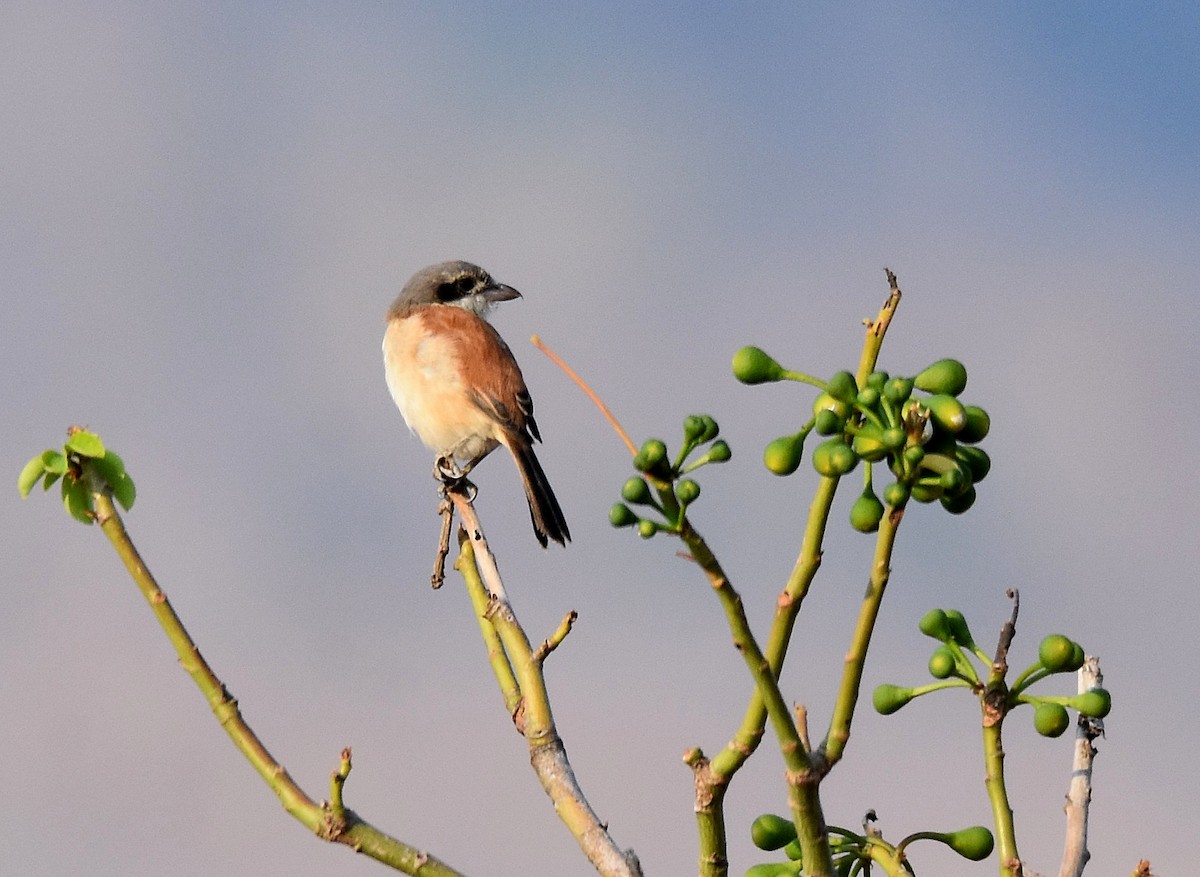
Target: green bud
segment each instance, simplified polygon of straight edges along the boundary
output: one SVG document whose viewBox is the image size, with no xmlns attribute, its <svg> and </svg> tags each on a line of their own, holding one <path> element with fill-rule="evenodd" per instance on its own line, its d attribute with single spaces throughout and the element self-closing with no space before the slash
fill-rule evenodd
<svg viewBox="0 0 1200 877">
<path fill-rule="evenodd" d="M 889 715 L 897 711 L 909 702 L 914 696 L 913 689 L 901 687 L 889 684 L 881 684 L 873 691 L 872 702 L 877 712 L 883 715 Z"/>
<path fill-rule="evenodd" d="M 937 394 L 929 397 L 923 401 L 924 406 L 928 409 L 935 424 L 950 433 L 955 434 L 962 430 L 967 423 L 965 408 L 956 398 L 947 394 Z"/>
<path fill-rule="evenodd" d="M 857 397 L 857 404 L 862 407 L 871 410 L 875 409 L 879 403 L 880 399 L 880 391 L 874 387 L 868 386 L 860 390 Z"/>
<path fill-rule="evenodd" d="M 943 489 L 943 499 L 956 496 L 970 486 L 970 482 L 964 474 L 963 470 L 956 466 L 941 473 L 939 480 Z"/>
<path fill-rule="evenodd" d="M 757 347 L 749 346 L 742 348 L 735 353 L 732 362 L 732 368 L 735 378 L 745 384 L 751 385 L 782 380 L 784 373 L 784 369 L 769 354 Z"/>
<path fill-rule="evenodd" d="M 678 500 L 681 504 L 686 505 L 690 504 L 696 500 L 699 496 L 701 491 L 700 485 L 694 480 L 685 478 L 679 481 L 675 488 L 675 493 Z"/>
<path fill-rule="evenodd" d="M 819 435 L 826 436 L 838 435 L 844 431 L 845 419 L 830 408 L 825 408 L 816 414 L 814 421 L 814 429 Z"/>
<path fill-rule="evenodd" d="M 982 861 L 990 856 L 994 848 L 994 839 L 991 831 L 984 826 L 976 826 L 945 834 L 939 839 L 961 856 L 972 861 Z"/>
<path fill-rule="evenodd" d="M 943 494 L 940 499 L 942 505 L 949 513 L 957 515 L 962 514 L 971 508 L 977 498 L 977 494 L 974 486 L 969 485 L 966 489 L 954 496 Z"/>
<path fill-rule="evenodd" d="M 914 378 L 914 386 L 922 391 L 933 394 L 946 394 L 952 396 L 957 396 L 964 390 L 967 384 L 967 372 L 962 363 L 954 359 L 942 359 L 932 364 Z"/>
<path fill-rule="evenodd" d="M 767 813 L 759 816 L 751 824 L 751 840 L 758 849 L 769 851 L 779 849 L 796 839 L 797 835 L 794 823 L 790 820 L 778 815 Z"/>
<path fill-rule="evenodd" d="M 643 478 L 639 477 L 632 477 L 625 482 L 622 488 L 621 494 L 623 499 L 627 502 L 642 505 L 651 503 L 651 494 L 649 486 Z"/>
<path fill-rule="evenodd" d="M 938 479 L 925 479 L 923 478 L 914 483 L 911 488 L 911 498 L 922 503 L 930 503 L 940 498 L 942 494 L 942 488 Z"/>
<path fill-rule="evenodd" d="M 1037 706 L 1034 715 L 1034 727 L 1040 735 L 1050 738 L 1055 738 L 1064 733 L 1070 724 L 1070 718 L 1066 708 L 1056 703 L 1042 703 Z"/>
<path fill-rule="evenodd" d="M 705 455 L 709 462 L 716 463 L 728 461 L 731 457 L 731 450 L 728 444 L 723 440 L 714 441 Z"/>
<path fill-rule="evenodd" d="M 822 410 L 831 410 L 837 415 L 839 419 L 844 421 L 851 411 L 851 407 L 845 403 L 836 399 L 827 392 L 822 392 L 814 399 L 812 410 L 814 417 L 819 416 Z"/>
<path fill-rule="evenodd" d="M 832 376 L 826 385 L 826 391 L 834 398 L 850 406 L 857 400 L 858 388 L 853 374 L 848 371 L 839 371 Z"/>
<path fill-rule="evenodd" d="M 767 445 L 764 451 L 764 464 L 768 470 L 777 475 L 784 476 L 794 473 L 800 464 L 802 457 L 805 434 L 802 432 L 795 435 L 781 437 L 774 440 Z"/>
<path fill-rule="evenodd" d="M 705 424 L 702 415 L 690 415 L 684 418 L 683 432 L 685 440 L 689 442 L 700 442 L 705 429 Z"/>
<path fill-rule="evenodd" d="M 700 416 L 704 425 L 704 430 L 700 437 L 700 442 L 707 442 L 713 440 L 719 433 L 719 426 L 714 418 L 706 414 Z"/>
<path fill-rule="evenodd" d="M 961 465 L 965 465 L 970 472 L 971 482 L 976 483 L 981 482 L 986 477 L 990 470 L 991 462 L 989 455 L 981 448 L 969 446 L 960 446 L 955 449 L 954 456 Z"/>
<path fill-rule="evenodd" d="M 868 533 L 877 531 L 885 510 L 883 504 L 874 493 L 871 488 L 867 487 L 852 505 L 849 516 L 852 527 L 860 532 Z"/>
<path fill-rule="evenodd" d="M 960 610 L 950 609 L 945 613 L 950 626 L 951 636 L 957 644 L 965 648 L 974 648 L 975 642 L 964 617 Z"/>
<path fill-rule="evenodd" d="M 643 472 L 650 472 L 666 461 L 667 451 L 665 443 L 657 439 L 649 439 L 643 445 L 633 460 L 634 467 Z"/>
<path fill-rule="evenodd" d="M 868 377 L 866 381 L 866 386 L 871 388 L 882 394 L 884 387 L 890 377 L 886 371 L 874 371 Z"/>
<path fill-rule="evenodd" d="M 966 417 L 966 423 L 957 436 L 960 441 L 970 444 L 974 444 L 983 440 L 990 430 L 990 417 L 984 409 L 973 405 L 965 405 L 964 409 Z"/>
<path fill-rule="evenodd" d="M 899 482 L 893 482 L 884 489 L 883 498 L 885 504 L 893 508 L 902 508 L 907 504 L 910 494 L 910 488 L 906 484 Z"/>
<path fill-rule="evenodd" d="M 924 458 L 926 453 L 924 447 L 917 445 L 913 445 L 904 449 L 903 456 L 906 463 L 914 467 L 920 465 Z"/>
<path fill-rule="evenodd" d="M 952 629 L 947 614 L 944 610 L 935 608 L 928 611 L 921 619 L 918 626 L 922 633 L 941 642 L 949 642 L 952 637 Z"/>
<path fill-rule="evenodd" d="M 618 528 L 632 526 L 638 522 L 638 517 L 629 507 L 622 503 L 615 503 L 610 510 L 609 517 L 611 525 Z"/>
<path fill-rule="evenodd" d="M 886 400 L 896 406 L 903 405 L 911 395 L 914 384 L 913 378 L 895 377 L 888 380 L 884 386 L 883 395 Z"/>
<path fill-rule="evenodd" d="M 653 537 L 660 527 L 653 520 L 641 519 L 638 523 L 638 533 L 642 538 L 647 539 Z"/>
<path fill-rule="evenodd" d="M 853 441 L 853 449 L 860 458 L 872 462 L 878 462 L 888 455 L 890 449 L 885 441 L 883 431 L 872 424 L 864 424 L 855 434 Z"/>
</svg>

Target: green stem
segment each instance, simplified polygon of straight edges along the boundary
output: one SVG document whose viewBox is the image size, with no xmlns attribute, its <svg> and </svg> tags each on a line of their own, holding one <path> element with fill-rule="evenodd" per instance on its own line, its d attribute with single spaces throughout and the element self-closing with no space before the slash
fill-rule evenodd
<svg viewBox="0 0 1200 877">
<path fill-rule="evenodd" d="M 776 677 L 780 675 L 798 614 L 821 562 L 821 547 L 838 482 L 836 478 L 821 478 L 810 508 L 799 554 L 783 591 L 777 600 L 775 613 L 766 643 L 765 656 Z M 755 686 L 741 724 L 730 743 L 712 761 L 712 771 L 726 782 L 739 769 L 757 748 L 762 739 L 767 713 L 761 692 Z"/>
<path fill-rule="evenodd" d="M 693 558 L 704 571 L 723 606 L 736 646 L 750 671 L 780 745 L 780 750 L 785 762 L 789 803 L 797 829 L 797 838 L 803 852 L 804 873 L 813 876 L 832 874 L 832 855 L 819 794 L 820 771 L 815 767 L 801 739 L 793 716 L 780 690 L 776 673 L 755 640 L 745 614 L 743 602 L 703 538 L 686 522 L 680 535 Z"/>
<path fill-rule="evenodd" d="M 840 760 L 849 737 L 850 727 L 860 690 L 867 652 L 890 574 L 890 562 L 899 525 L 903 515 L 903 509 L 890 508 L 883 518 L 877 534 L 876 547 L 867 589 L 846 657 L 841 682 L 835 703 L 829 731 L 822 747 L 830 768 Z"/>
<path fill-rule="evenodd" d="M 283 766 L 275 760 L 243 719 L 238 704 L 206 662 L 132 542 L 106 488 L 93 490 L 96 518 L 175 649 L 181 664 L 201 691 L 233 743 L 280 799 L 286 811 L 324 840 L 340 843 L 405 873 L 422 877 L 461 877 L 459 872 L 424 852 L 392 838 L 360 819 L 337 800 L 337 807 L 317 804 L 299 788 Z"/>
<path fill-rule="evenodd" d="M 1013 815 L 1006 789 L 1004 771 L 1004 753 L 1002 743 L 1002 718 L 989 724 L 985 706 L 985 721 L 983 729 L 983 741 L 986 770 L 986 787 L 996 830 L 996 849 L 1001 877 L 1021 877 L 1023 871 L 1017 848 Z"/>
</svg>

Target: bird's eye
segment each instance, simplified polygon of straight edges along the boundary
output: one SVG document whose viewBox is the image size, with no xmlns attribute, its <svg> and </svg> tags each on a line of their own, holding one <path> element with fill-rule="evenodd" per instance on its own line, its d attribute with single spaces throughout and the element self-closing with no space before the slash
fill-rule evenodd
<svg viewBox="0 0 1200 877">
<path fill-rule="evenodd" d="M 436 291 L 436 295 L 439 301 L 446 302 L 454 301 L 462 297 L 463 293 L 460 289 L 461 281 L 457 283 L 451 282 L 443 282 L 438 285 Z"/>
</svg>

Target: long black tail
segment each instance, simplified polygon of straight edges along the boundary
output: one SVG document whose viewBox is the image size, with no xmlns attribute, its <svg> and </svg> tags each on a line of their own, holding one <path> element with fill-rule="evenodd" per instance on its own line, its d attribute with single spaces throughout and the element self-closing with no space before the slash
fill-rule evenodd
<svg viewBox="0 0 1200 877">
<path fill-rule="evenodd" d="M 510 447 L 521 474 L 526 494 L 535 535 L 542 547 L 546 547 L 549 538 L 563 546 L 571 538 L 565 518 L 549 482 L 534 452 L 531 441 L 516 442 Z"/>
</svg>

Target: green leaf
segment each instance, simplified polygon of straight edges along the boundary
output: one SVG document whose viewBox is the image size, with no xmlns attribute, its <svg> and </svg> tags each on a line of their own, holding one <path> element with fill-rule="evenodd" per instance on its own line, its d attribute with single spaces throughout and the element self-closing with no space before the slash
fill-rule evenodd
<svg viewBox="0 0 1200 877">
<path fill-rule="evenodd" d="M 121 457 L 111 450 L 107 450 L 103 457 L 92 460 L 91 464 L 97 473 L 101 475 L 109 486 L 113 496 L 122 507 L 127 510 L 133 505 L 136 497 L 136 490 L 133 481 L 126 472 L 124 463 Z"/>
<path fill-rule="evenodd" d="M 28 461 L 20 472 L 18 479 L 18 488 L 22 498 L 26 498 L 33 487 L 42 476 L 45 470 L 42 455 L 38 455 Z"/>
<path fill-rule="evenodd" d="M 60 476 L 66 473 L 68 466 L 68 462 L 65 455 L 60 451 L 53 449 L 47 449 L 40 457 L 45 470 Z"/>
<path fill-rule="evenodd" d="M 92 498 L 85 481 L 68 477 L 62 480 L 62 490 L 64 507 L 76 520 L 89 525 L 93 523 Z"/>
<path fill-rule="evenodd" d="M 116 483 L 110 483 L 113 496 L 124 510 L 128 511 L 132 506 L 136 499 L 136 489 L 133 480 L 126 476 Z"/>
<path fill-rule="evenodd" d="M 67 449 L 85 457 L 98 458 L 105 456 L 105 448 L 99 436 L 87 430 L 80 430 L 69 437 L 66 445 Z"/>
<path fill-rule="evenodd" d="M 47 472 L 43 484 L 44 491 L 47 491 L 62 477 L 59 473 Z"/>
</svg>

